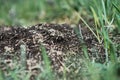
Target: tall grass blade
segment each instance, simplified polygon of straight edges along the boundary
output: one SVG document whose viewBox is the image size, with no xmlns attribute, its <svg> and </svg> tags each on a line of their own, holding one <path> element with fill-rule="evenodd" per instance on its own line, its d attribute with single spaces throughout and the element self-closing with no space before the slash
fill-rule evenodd
<svg viewBox="0 0 120 80">
<path fill-rule="evenodd" d="M 52 70 L 50 63 L 50 61 L 45 48 L 42 44 L 40 47 L 41 49 L 43 58 L 45 71 L 43 72 L 41 77 L 42 77 L 48 80 L 49 78 L 49 80 L 53 80 L 54 73 L 53 75 Z"/>
<path fill-rule="evenodd" d="M 5 75 L 3 73 L 0 68 L 0 80 L 4 80 L 3 76 Z"/>
<path fill-rule="evenodd" d="M 105 21 L 106 24 L 108 22 L 107 17 L 106 10 L 104 2 L 104 0 L 100 0 L 102 1 L 102 3 L 103 10 Z"/>
<path fill-rule="evenodd" d="M 99 31 L 98 27 L 100 27 L 99 19 L 94 9 L 93 8 L 92 6 L 91 9 L 93 14 L 95 25 L 98 38 L 98 39 L 101 43 L 99 32 L 98 29 Z"/>
<path fill-rule="evenodd" d="M 120 9 L 113 3 L 112 3 L 115 8 L 119 13 L 120 15 Z"/>
<path fill-rule="evenodd" d="M 21 61 L 21 65 L 25 68 L 26 68 L 26 45 L 22 44 L 20 47 L 21 51 L 21 57 L 20 55 L 21 59 L 20 57 Z"/>
<path fill-rule="evenodd" d="M 88 28 L 93 34 L 95 36 L 99 43 L 100 43 L 100 40 L 96 34 L 92 29 L 87 23 L 81 16 L 79 16 L 80 18 Z"/>
</svg>

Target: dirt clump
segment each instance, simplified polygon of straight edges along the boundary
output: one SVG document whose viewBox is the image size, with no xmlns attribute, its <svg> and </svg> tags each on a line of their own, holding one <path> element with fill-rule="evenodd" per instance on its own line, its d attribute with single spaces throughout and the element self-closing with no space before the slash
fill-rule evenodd
<svg viewBox="0 0 120 80">
<path fill-rule="evenodd" d="M 30 71 L 36 72 L 36 70 L 38 74 L 39 70 L 41 72 L 46 69 L 44 67 L 45 63 L 43 59 L 44 55 L 42 54 L 42 47 L 44 47 L 46 51 L 45 52 L 44 54 L 46 53 L 50 62 L 51 68 L 55 71 L 59 72 L 63 72 L 65 67 L 68 72 L 69 73 L 68 76 L 73 73 L 73 76 L 76 70 L 82 66 L 82 59 L 84 55 L 83 50 L 83 48 L 85 45 L 89 56 L 91 60 L 99 63 L 104 63 L 106 58 L 105 52 L 104 45 L 103 43 L 99 43 L 98 41 L 91 31 L 86 27 L 85 26 L 77 27 L 74 29 L 69 26 L 70 25 L 64 24 L 60 24 L 62 25 L 56 24 L 36 24 L 38 25 L 34 25 L 27 28 L 19 27 L 10 27 L 4 26 L 0 27 L 0 67 L 2 70 L 6 70 L 6 68 L 10 67 L 10 68 L 14 69 L 16 65 L 21 66 L 21 61 L 25 61 L 26 69 Z M 119 39 L 118 41 L 116 41 L 118 38 L 113 37 L 111 38 L 115 44 L 117 42 L 119 43 Z M 26 57 L 21 57 L 23 52 L 25 56 Z M 116 52 L 119 53 L 119 50 Z M 7 65 L 8 67 L 6 67 L 6 63 Z M 24 47 L 21 46 L 25 45 L 24 46 Z M 25 51 L 25 52 L 22 51 L 26 50 Z"/>
<path fill-rule="evenodd" d="M 33 64 L 40 63 L 41 65 L 44 64 L 43 59 L 41 52 L 41 48 L 40 47 L 41 45 L 45 47 L 46 51 L 52 65 L 52 68 L 56 69 L 54 70 L 59 70 L 64 69 L 60 66 L 64 66 L 62 64 L 65 56 L 69 53 L 80 53 L 81 49 L 80 48 L 80 42 L 74 30 L 69 26 L 65 24 L 61 25 L 53 24 L 39 24 L 32 26 L 26 29 L 27 28 L 15 27 L 1 27 L 0 30 L 0 56 L 1 56 L 0 58 L 4 60 L 9 60 L 15 58 L 19 61 L 20 60 L 21 50 L 20 46 L 23 45 L 25 45 L 26 49 L 25 53 L 27 61 L 26 59 L 26 61 L 29 66 L 28 68 L 32 67 Z"/>
</svg>

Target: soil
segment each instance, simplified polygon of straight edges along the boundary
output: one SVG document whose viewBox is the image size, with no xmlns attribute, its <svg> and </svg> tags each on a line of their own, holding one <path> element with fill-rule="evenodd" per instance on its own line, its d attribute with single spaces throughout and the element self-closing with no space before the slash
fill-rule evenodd
<svg viewBox="0 0 120 80">
<path fill-rule="evenodd" d="M 38 25 L 31 26 L 27 28 L 18 27 L 2 26 L 0 28 L 0 60 L 1 58 L 0 64 L 0 68 L 3 70 L 7 69 L 6 68 L 5 64 L 9 64 L 8 66 L 11 68 L 13 68 L 15 64 L 10 64 L 12 63 L 14 62 L 14 59 L 18 61 L 18 63 L 15 63 L 18 65 L 21 60 L 21 46 L 24 45 L 26 49 L 25 48 L 26 65 L 28 70 L 37 69 L 39 68 L 35 65 L 39 65 L 38 64 L 42 66 L 44 65 L 43 57 L 41 47 L 42 46 L 44 47 L 48 56 L 50 60 L 51 67 L 56 71 L 59 72 L 63 71 L 63 67 L 71 64 L 72 63 L 76 63 L 75 66 L 77 63 L 78 62 L 73 60 L 75 60 L 74 57 L 70 57 L 77 55 L 82 58 L 83 54 L 84 56 L 82 49 L 84 44 L 85 45 L 87 46 L 87 50 L 91 59 L 92 60 L 98 62 L 104 63 L 105 61 L 105 52 L 103 43 L 100 44 L 91 32 L 87 27 L 81 27 L 81 30 L 83 38 L 79 37 L 79 33 L 76 31 L 80 29 L 78 28 L 73 29 L 72 27 L 66 24 L 60 24 L 62 25 L 56 24 L 36 24 Z"/>
<path fill-rule="evenodd" d="M 14 55 L 17 60 L 20 60 L 21 53 L 20 49 L 21 50 L 20 46 L 23 45 L 25 45 L 26 49 L 26 57 L 28 61 L 29 62 L 29 60 L 35 60 L 35 62 L 43 64 L 42 63 L 43 57 L 41 55 L 41 51 L 40 47 L 41 45 L 45 47 L 48 56 L 49 56 L 52 66 L 53 64 L 52 68 L 54 68 L 56 70 L 60 69 L 61 65 L 62 67 L 63 58 L 70 52 L 75 53 L 79 53 L 80 51 L 80 42 L 74 30 L 69 26 L 65 24 L 61 25 L 51 24 L 37 24 L 39 25 L 35 25 L 28 28 L 27 29 L 19 27 L 5 27 L 5 26 L 0 28 L 0 56 L 2 57 L 3 61 L 4 59 L 7 60 L 13 59 Z M 31 65 L 34 63 L 26 63 L 29 65 Z M 32 66 L 28 66 L 30 67 Z"/>
</svg>

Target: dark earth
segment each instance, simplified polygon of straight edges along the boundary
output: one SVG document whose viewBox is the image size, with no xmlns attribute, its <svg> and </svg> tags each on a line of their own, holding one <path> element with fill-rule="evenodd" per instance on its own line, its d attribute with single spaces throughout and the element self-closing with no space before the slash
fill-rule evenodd
<svg viewBox="0 0 120 80">
<path fill-rule="evenodd" d="M 84 45 L 87 47 L 87 50 L 92 61 L 103 63 L 105 62 L 105 52 L 103 43 L 99 43 L 92 33 L 91 32 L 87 27 L 81 27 L 82 39 L 78 32 L 79 28 L 71 28 L 71 26 L 64 24 L 58 25 L 60 24 L 36 24 L 38 25 L 31 26 L 27 28 L 19 27 L 13 26 L 15 27 L 5 26 L 1 26 L 0 29 L 0 67 L 4 72 L 8 66 L 11 70 L 11 68 L 13 69 L 16 64 L 20 64 L 21 58 L 21 45 L 24 45 L 26 49 L 25 52 L 25 56 L 26 60 L 25 62 L 27 71 L 28 70 L 34 70 L 38 69 L 38 64 L 42 66 L 44 65 L 44 64 L 41 47 L 42 45 L 45 49 L 47 54 L 50 61 L 51 66 L 53 69 L 53 70 L 58 72 L 59 73 L 63 71 L 63 67 L 65 66 L 69 66 L 72 63 L 77 66 L 77 60 L 83 57 L 84 54 L 83 53 L 82 49 Z M 117 42 L 119 43 L 120 36 L 118 35 L 117 35 L 118 37 Z M 14 63 L 14 58 L 17 62 L 18 61 L 15 65 Z M 114 37 L 112 37 L 113 41 L 115 41 Z M 77 54 L 77 59 L 74 59 Z M 71 68 L 68 68 L 67 71 L 70 72 L 69 69 Z M 117 53 L 119 53 L 119 50 L 117 50 Z"/>
</svg>

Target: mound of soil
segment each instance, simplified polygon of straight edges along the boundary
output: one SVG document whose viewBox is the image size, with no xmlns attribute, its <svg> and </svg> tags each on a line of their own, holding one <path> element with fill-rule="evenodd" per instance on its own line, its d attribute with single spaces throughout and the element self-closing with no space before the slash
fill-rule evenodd
<svg viewBox="0 0 120 80">
<path fill-rule="evenodd" d="M 34 61 L 42 63 L 43 57 L 42 59 L 41 52 L 40 45 L 41 47 L 41 45 L 45 47 L 47 54 L 49 57 L 53 68 L 56 69 L 60 69 L 60 68 L 62 65 L 63 60 L 65 56 L 71 52 L 72 53 L 80 53 L 80 42 L 74 30 L 69 26 L 65 24 L 61 25 L 51 24 L 37 24 L 39 25 L 35 25 L 28 28 L 27 29 L 18 27 L 1 27 L 0 30 L 0 55 L 3 60 L 8 60 L 13 59 L 13 57 L 17 58 L 18 61 L 20 58 L 21 53 L 21 49 L 20 47 L 21 45 L 25 45 L 26 49 L 26 56 L 27 60 L 36 60 Z M 28 65 L 32 65 L 33 64 L 29 61 Z"/>
<path fill-rule="evenodd" d="M 41 47 L 42 46 L 44 47 L 51 63 L 53 69 L 59 72 L 63 71 L 64 64 L 68 65 L 68 66 L 72 63 L 74 63 L 78 65 L 78 63 L 76 59 L 78 59 L 82 58 L 83 54 L 82 48 L 84 44 L 85 46 L 86 44 L 88 52 L 91 59 L 95 59 L 96 62 L 102 62 L 102 64 L 105 60 L 105 54 L 104 46 L 102 43 L 100 44 L 88 28 L 82 26 L 80 30 L 82 34 L 82 38 L 80 37 L 79 32 L 76 34 L 75 30 L 68 25 L 66 24 L 59 25 L 57 24 L 36 24 L 38 25 L 31 26 L 27 28 L 17 27 L 13 27 L 1 26 L 0 29 L 0 57 L 1 61 L 0 62 L 0 67 L 1 69 L 5 69 L 5 65 L 6 63 L 9 64 L 13 62 L 14 60 L 14 59 L 19 62 L 16 64 L 18 65 L 22 58 L 21 57 L 22 50 L 21 46 L 24 45 L 25 47 L 25 54 L 26 62 L 27 69 L 31 70 L 37 68 L 36 64 L 43 65 L 44 65 L 43 57 Z M 11 65 L 9 66 L 13 68 L 13 65 Z M 77 58 L 75 58 L 75 55 L 77 55 Z M 75 28 L 78 30 L 79 30 L 79 28 Z M 74 57 L 71 57 L 72 56 Z M 72 69 L 72 66 L 71 67 Z"/>
</svg>

